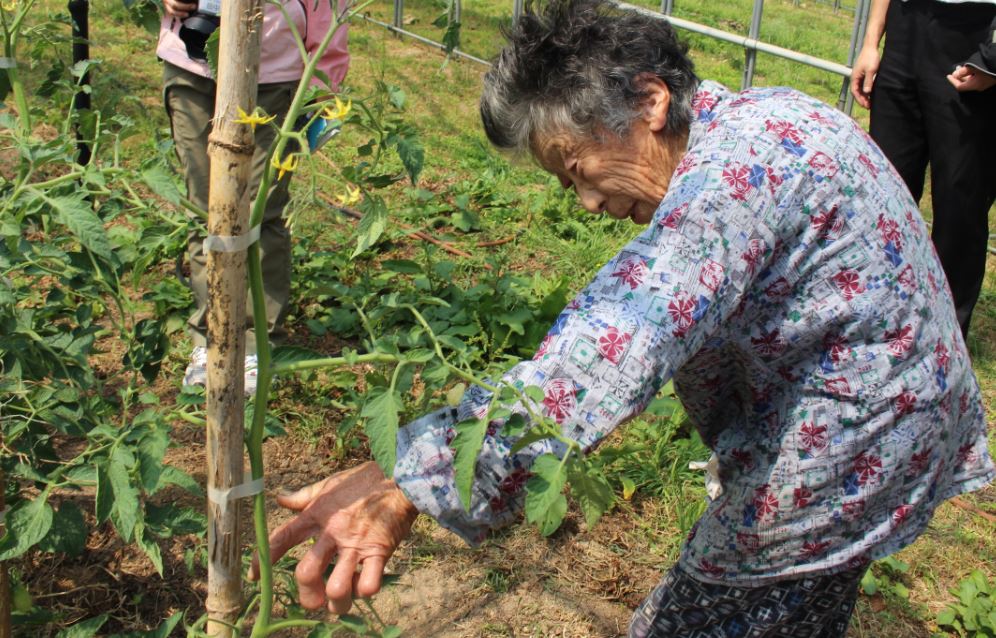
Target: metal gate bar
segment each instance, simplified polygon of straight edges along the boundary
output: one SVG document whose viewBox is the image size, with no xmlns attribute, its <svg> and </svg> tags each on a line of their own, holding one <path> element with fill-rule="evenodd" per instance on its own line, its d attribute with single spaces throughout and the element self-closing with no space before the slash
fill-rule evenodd
<svg viewBox="0 0 996 638">
<path fill-rule="evenodd" d="M 385 22 L 378 20 L 367 15 L 361 17 L 366 21 L 385 28 L 389 31 L 411 38 L 428 45 L 446 51 L 446 46 L 430 39 Z M 459 57 L 487 66 L 491 67 L 491 62 L 482 59 L 457 49 L 455 49 L 450 52 Z"/>
<path fill-rule="evenodd" d="M 661 12 L 618 1 L 612 1 L 613 5 L 621 9 L 635 12 L 658 19 L 666 19 L 677 28 L 741 46 L 745 51 L 746 60 L 743 81 L 743 89 L 752 85 L 757 52 L 768 54 L 842 76 L 842 86 L 837 105 L 838 109 L 850 113 L 853 106 L 853 99 L 849 91 L 849 80 L 853 63 L 862 42 L 869 10 L 869 0 L 856 0 L 854 24 L 848 54 L 847 65 L 842 64 L 781 47 L 758 40 L 763 9 L 763 0 L 754 0 L 753 12 L 748 36 L 735 34 L 670 15 L 673 10 L 674 0 L 661 0 Z M 383 27 L 393 32 L 443 50 L 447 48 L 443 44 L 403 29 L 403 0 L 394 0 L 394 25 L 364 15 L 364 20 Z M 488 66 L 490 62 L 464 52 L 454 48 L 452 54 Z M 517 20 L 522 11 L 523 0 L 513 0 L 513 18 Z M 460 0 L 455 0 L 456 15 L 460 15 Z"/>
</svg>

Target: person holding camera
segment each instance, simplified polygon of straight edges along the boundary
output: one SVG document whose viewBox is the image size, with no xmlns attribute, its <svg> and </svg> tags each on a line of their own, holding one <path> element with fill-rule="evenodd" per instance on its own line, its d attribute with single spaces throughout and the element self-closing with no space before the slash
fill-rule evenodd
<svg viewBox="0 0 996 638">
<path fill-rule="evenodd" d="M 216 85 L 206 59 L 206 42 L 219 23 L 220 0 L 202 0 L 196 4 L 180 0 L 164 0 L 164 12 L 156 55 L 164 62 L 164 100 L 178 157 L 184 171 L 188 200 L 204 210 L 208 208 L 209 172 L 208 143 L 215 107 Z M 305 66 L 293 34 L 299 34 L 309 55 L 313 55 L 333 22 L 333 4 L 329 1 L 282 0 L 282 6 L 266 2 L 263 11 L 257 105 L 279 125 L 287 112 Z M 290 233 L 283 221 L 283 212 L 289 200 L 289 174 L 275 181 L 269 193 L 259 235 L 269 336 L 274 345 L 282 340 L 290 293 L 291 259 Z M 190 283 L 197 307 L 188 322 L 194 347 L 183 380 L 184 385 L 206 384 L 206 343 L 207 285 L 203 230 L 189 235 Z M 325 90 L 336 92 L 348 69 L 347 30 L 343 25 L 321 57 L 313 82 Z M 269 148 L 276 138 L 275 128 L 263 126 L 256 128 L 250 192 L 257 190 L 267 165 Z M 255 341 L 250 322 L 247 326 L 245 392 L 252 395 L 256 385 Z"/>
</svg>

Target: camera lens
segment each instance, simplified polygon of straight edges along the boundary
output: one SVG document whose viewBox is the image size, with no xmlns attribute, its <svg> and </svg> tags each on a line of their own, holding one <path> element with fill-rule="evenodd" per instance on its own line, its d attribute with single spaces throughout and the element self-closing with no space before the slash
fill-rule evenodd
<svg viewBox="0 0 996 638">
<path fill-rule="evenodd" d="M 186 46 L 188 55 L 191 59 L 206 61 L 206 44 L 208 39 L 220 24 L 220 17 L 198 12 L 191 15 L 183 21 L 179 32 L 179 36 Z"/>
</svg>

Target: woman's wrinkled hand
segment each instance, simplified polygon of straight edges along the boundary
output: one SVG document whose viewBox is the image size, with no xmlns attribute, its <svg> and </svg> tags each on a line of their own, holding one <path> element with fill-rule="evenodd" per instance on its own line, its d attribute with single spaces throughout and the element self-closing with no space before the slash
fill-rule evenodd
<svg viewBox="0 0 996 638">
<path fill-rule="evenodd" d="M 310 538 L 316 541 L 298 564 L 295 573 L 302 606 L 314 610 L 325 604 L 336 614 L 348 613 L 354 597 L 370 597 L 380 590 L 383 570 L 388 559 L 408 533 L 418 513 L 416 509 L 392 480 L 386 478 L 375 463 L 370 462 L 334 475 L 289 495 L 276 497 L 281 506 L 300 512 L 295 518 L 275 530 L 270 536 L 271 559 L 274 563 L 291 548 Z M 250 579 L 259 578 L 258 557 L 254 559 L 250 572 Z M 324 582 L 323 573 L 335 557 L 336 563 L 328 581 Z"/>
<path fill-rule="evenodd" d="M 863 108 L 870 108 L 873 84 L 880 65 L 880 57 L 877 47 L 865 46 L 861 51 L 852 68 L 850 91 L 856 100 Z"/>
</svg>

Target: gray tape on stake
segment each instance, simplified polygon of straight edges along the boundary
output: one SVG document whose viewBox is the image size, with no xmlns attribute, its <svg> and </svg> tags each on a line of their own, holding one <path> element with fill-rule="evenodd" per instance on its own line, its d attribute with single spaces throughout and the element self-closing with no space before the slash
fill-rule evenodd
<svg viewBox="0 0 996 638">
<path fill-rule="evenodd" d="M 0 69 L 9 68 L 16 68 L 17 64 L 16 60 L 14 58 L 4 57 L 0 57 Z"/>
<path fill-rule="evenodd" d="M 208 235 L 205 239 L 203 246 L 205 251 L 220 252 L 237 252 L 245 250 L 260 238 L 260 226 L 255 226 L 247 234 L 234 236 Z"/>
<path fill-rule="evenodd" d="M 260 478 L 243 483 L 239 485 L 224 489 L 213 488 L 209 486 L 207 490 L 207 494 L 209 502 L 216 504 L 219 508 L 221 515 L 225 514 L 229 502 L 257 494 L 263 492 L 264 482 L 262 476 Z"/>
</svg>

